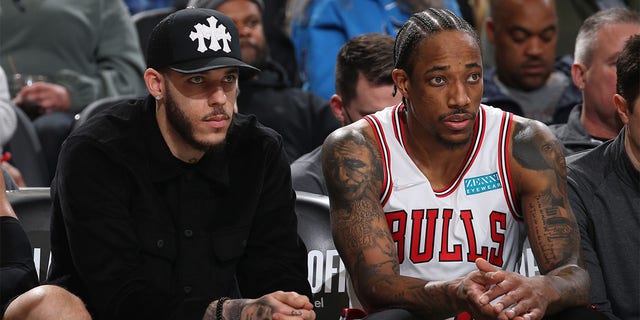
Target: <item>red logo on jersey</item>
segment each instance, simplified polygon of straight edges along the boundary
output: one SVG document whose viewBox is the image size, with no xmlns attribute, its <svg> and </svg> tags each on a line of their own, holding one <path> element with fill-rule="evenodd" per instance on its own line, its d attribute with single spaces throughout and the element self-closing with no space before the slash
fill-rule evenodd
<svg viewBox="0 0 640 320">
<path fill-rule="evenodd" d="M 506 228 L 506 214 L 494 210 L 489 216 L 489 220 L 491 239 L 498 247 L 491 247 L 483 246 L 478 248 L 474 227 L 473 214 L 471 210 L 461 210 L 460 217 L 464 224 L 467 241 L 467 251 L 463 253 L 463 243 L 453 244 L 450 249 L 450 223 L 454 214 L 453 209 L 416 209 L 411 212 L 410 221 L 407 221 L 408 214 L 403 210 L 386 213 L 386 217 L 392 236 L 397 248 L 398 258 L 399 263 L 403 263 L 405 256 L 405 249 L 406 227 L 411 228 L 411 237 L 409 252 L 409 259 L 414 263 L 430 262 L 434 257 L 434 252 L 439 249 L 437 261 L 464 261 L 473 262 L 478 258 L 483 258 L 495 266 L 502 267 L 504 262 L 502 258 L 505 237 L 504 233 Z M 436 235 L 436 223 L 442 223 L 442 231 L 441 235 Z M 441 248 L 435 248 L 435 236 L 441 237 Z M 425 242 L 424 249 L 419 245 Z M 476 220 L 476 224 L 485 222 Z"/>
</svg>

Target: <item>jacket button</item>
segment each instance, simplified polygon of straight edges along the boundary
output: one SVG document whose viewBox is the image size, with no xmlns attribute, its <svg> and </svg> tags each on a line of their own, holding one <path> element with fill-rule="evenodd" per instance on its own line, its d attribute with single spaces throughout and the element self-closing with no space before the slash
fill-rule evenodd
<svg viewBox="0 0 640 320">
<path fill-rule="evenodd" d="M 164 246 L 164 242 L 161 238 L 160 240 L 158 240 L 156 245 L 157 245 L 158 248 L 162 248 Z"/>
<path fill-rule="evenodd" d="M 192 291 L 192 287 L 188 286 L 184 286 L 183 289 L 186 294 L 188 294 Z"/>
<path fill-rule="evenodd" d="M 186 229 L 185 231 L 184 229 L 184 234 L 187 238 L 191 238 L 193 235 L 193 231 L 190 229 Z"/>
</svg>

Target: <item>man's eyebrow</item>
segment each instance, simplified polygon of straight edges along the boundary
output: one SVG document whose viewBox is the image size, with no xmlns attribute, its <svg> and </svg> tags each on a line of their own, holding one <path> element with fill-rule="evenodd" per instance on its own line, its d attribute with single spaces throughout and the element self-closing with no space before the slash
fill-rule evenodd
<svg viewBox="0 0 640 320">
<path fill-rule="evenodd" d="M 425 71 L 425 74 L 436 71 L 444 71 L 450 69 L 450 66 L 446 65 L 443 65 L 439 66 L 434 66 L 431 68 Z"/>
<path fill-rule="evenodd" d="M 509 28 L 508 31 L 510 33 L 519 31 L 524 33 L 528 35 L 530 35 L 535 34 L 530 30 L 521 26 L 516 25 Z M 540 33 L 544 33 L 551 30 L 555 30 L 557 29 L 556 25 L 549 25 L 540 32 Z"/>
<path fill-rule="evenodd" d="M 464 66 L 468 69 L 475 68 L 480 68 L 483 66 L 477 62 L 471 62 L 473 63 L 469 63 Z"/>
</svg>

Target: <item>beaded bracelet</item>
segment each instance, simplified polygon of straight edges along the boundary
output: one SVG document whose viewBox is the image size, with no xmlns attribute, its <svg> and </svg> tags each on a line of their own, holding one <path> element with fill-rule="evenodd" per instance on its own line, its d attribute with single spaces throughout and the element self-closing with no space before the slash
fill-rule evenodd
<svg viewBox="0 0 640 320">
<path fill-rule="evenodd" d="M 230 300 L 228 297 L 220 297 L 222 298 L 218 299 L 218 302 L 216 306 L 216 320 L 224 320 L 223 317 L 223 306 L 225 301 Z"/>
</svg>

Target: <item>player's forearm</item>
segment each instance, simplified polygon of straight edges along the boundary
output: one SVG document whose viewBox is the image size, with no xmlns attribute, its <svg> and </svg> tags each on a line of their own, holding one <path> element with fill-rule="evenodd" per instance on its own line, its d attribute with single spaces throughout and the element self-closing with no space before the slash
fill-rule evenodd
<svg viewBox="0 0 640 320">
<path fill-rule="evenodd" d="M 553 314 L 565 308 L 573 306 L 587 306 L 590 302 L 590 279 L 586 270 L 575 264 L 571 264 L 560 267 L 553 270 L 546 275 L 547 276 L 551 287 L 557 294 L 556 298 L 551 301 L 547 309 L 547 314 Z"/>
<path fill-rule="evenodd" d="M 458 303 L 455 300 L 455 287 L 452 281 L 439 281 L 429 282 L 416 278 L 401 276 L 390 277 L 389 276 L 369 284 L 364 288 L 361 300 L 368 313 L 390 309 L 405 309 L 422 318 L 429 319 L 442 319 L 454 316 L 461 312 L 457 307 Z"/>
</svg>

